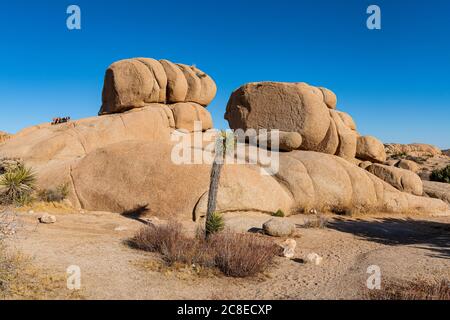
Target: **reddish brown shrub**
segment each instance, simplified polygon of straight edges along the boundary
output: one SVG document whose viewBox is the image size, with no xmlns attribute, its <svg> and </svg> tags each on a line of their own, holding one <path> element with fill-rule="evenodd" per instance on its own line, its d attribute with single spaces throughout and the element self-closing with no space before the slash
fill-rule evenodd
<svg viewBox="0 0 450 320">
<path fill-rule="evenodd" d="M 365 298 L 371 300 L 450 300 L 450 281 L 444 279 L 440 280 L 428 281 L 420 279 L 412 281 L 389 280 L 384 283 L 381 290 L 371 290 L 366 292 Z"/>
<path fill-rule="evenodd" d="M 177 263 L 181 263 L 191 265 L 195 264 L 204 267 L 215 267 L 222 271 L 225 275 L 235 277 L 243 277 L 252 276 L 263 271 L 271 264 L 279 249 L 274 243 L 260 236 L 252 234 L 216 233 L 207 240 L 203 237 L 189 237 L 182 232 L 182 228 L 180 224 L 175 222 L 170 222 L 166 225 L 156 226 L 147 226 L 142 229 L 131 239 L 127 242 L 132 246 L 145 251 L 156 252 L 162 255 L 163 260 L 170 265 Z"/>
<path fill-rule="evenodd" d="M 255 275 L 263 271 L 269 267 L 280 250 L 273 242 L 257 235 L 251 234 L 237 234 L 224 232 L 216 234 L 213 239 L 216 256 L 215 261 L 216 265 L 225 275 L 233 277 L 246 277 Z"/>
</svg>

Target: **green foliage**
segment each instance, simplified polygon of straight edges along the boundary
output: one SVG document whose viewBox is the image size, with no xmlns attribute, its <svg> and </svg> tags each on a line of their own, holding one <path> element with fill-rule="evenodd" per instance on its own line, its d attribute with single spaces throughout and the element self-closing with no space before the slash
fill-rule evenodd
<svg viewBox="0 0 450 320">
<path fill-rule="evenodd" d="M 67 197 L 69 193 L 69 188 L 68 184 L 62 184 L 53 189 L 48 189 L 40 190 L 38 193 L 38 199 L 42 201 L 49 202 L 60 202 L 67 198 Z"/>
<path fill-rule="evenodd" d="M 207 234 L 213 234 L 221 231 L 224 229 L 225 225 L 222 215 L 216 212 L 214 212 L 209 218 L 206 222 L 206 230 Z"/>
<path fill-rule="evenodd" d="M 28 203 L 31 199 L 31 195 L 35 188 L 36 177 L 31 168 L 28 168 L 22 165 L 21 165 L 9 171 L 0 176 L 0 202 L 4 204 L 8 204 L 23 205 Z"/>
<path fill-rule="evenodd" d="M 430 180 L 439 182 L 450 183 L 450 165 L 448 165 L 448 166 L 442 169 L 433 171 L 430 177 Z"/>
<path fill-rule="evenodd" d="M 277 217 L 285 217 L 285 213 L 280 209 L 279 210 L 273 213 L 272 212 L 272 216 Z"/>
<path fill-rule="evenodd" d="M 408 155 L 407 153 L 403 152 L 398 152 L 400 153 L 395 153 L 391 155 L 391 158 L 396 159 L 403 159 L 407 157 Z"/>
</svg>

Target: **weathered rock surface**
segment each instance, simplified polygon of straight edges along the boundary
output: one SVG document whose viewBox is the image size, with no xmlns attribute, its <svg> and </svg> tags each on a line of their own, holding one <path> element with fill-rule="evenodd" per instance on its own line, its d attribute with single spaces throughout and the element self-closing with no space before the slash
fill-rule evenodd
<svg viewBox="0 0 450 320">
<path fill-rule="evenodd" d="M 296 132 L 287 132 L 279 131 L 278 133 L 268 132 L 265 134 L 261 134 L 257 136 L 253 144 L 256 145 L 265 146 L 274 150 L 286 151 L 287 152 L 291 151 L 296 150 L 301 146 L 302 142 L 302 138 L 300 134 Z M 274 139 L 278 142 L 272 143 L 272 139 Z"/>
<path fill-rule="evenodd" d="M 212 78 L 205 73 L 194 66 L 189 66 L 181 64 L 175 64 L 167 60 L 158 60 L 147 58 L 136 58 L 132 59 L 121 60 L 112 64 L 106 71 L 102 96 L 102 106 L 99 114 L 106 114 L 122 112 L 136 108 L 140 108 L 152 103 L 171 104 L 186 102 L 192 102 L 206 107 L 214 98 L 217 90 L 216 85 Z"/>
<path fill-rule="evenodd" d="M 385 148 L 387 153 L 392 155 L 393 154 L 406 154 L 416 156 L 431 155 L 431 156 L 435 155 L 439 155 L 443 152 L 435 146 L 427 144 L 416 143 L 412 144 L 395 144 L 389 143 L 391 144 L 385 144 Z"/>
<path fill-rule="evenodd" d="M 424 193 L 430 197 L 440 199 L 444 201 L 449 204 L 450 204 L 450 185 L 449 183 L 445 183 L 429 181 L 423 181 L 423 183 Z"/>
<path fill-rule="evenodd" d="M 277 237 L 286 237 L 292 235 L 295 231 L 295 225 L 285 219 L 281 218 L 273 218 L 263 224 L 263 229 L 266 234 Z"/>
<path fill-rule="evenodd" d="M 357 138 L 357 144 L 356 157 L 364 161 L 369 161 L 378 163 L 382 163 L 386 161 L 386 153 L 383 144 L 379 140 L 374 137 L 370 136 L 361 136 Z"/>
<path fill-rule="evenodd" d="M 399 190 L 419 196 L 423 195 L 423 185 L 421 180 L 419 176 L 411 171 L 395 167 L 378 164 L 373 164 L 365 169 L 370 172 Z"/>
<path fill-rule="evenodd" d="M 415 162 L 410 160 L 404 159 L 402 159 L 395 163 L 395 165 L 396 167 L 412 171 L 412 172 L 416 173 L 420 170 L 420 166 Z"/>
<path fill-rule="evenodd" d="M 47 214 L 43 214 L 39 219 L 39 222 L 45 224 L 51 224 L 56 223 L 56 217 L 54 215 L 50 215 L 46 213 Z"/>
<path fill-rule="evenodd" d="M 228 102 L 225 117 L 232 129 L 276 129 L 288 132 L 298 132 L 302 138 L 302 143 L 300 149 L 337 155 L 350 160 L 356 157 L 357 135 L 356 126 L 353 120 L 348 114 L 336 110 L 336 95 L 326 88 L 319 88 L 303 83 L 260 82 L 247 84 L 234 91 Z"/>
<path fill-rule="evenodd" d="M 151 215 L 183 218 L 195 220 L 204 215 L 206 211 L 211 165 L 204 162 L 178 164 L 174 156 L 179 145 L 176 138 L 195 138 L 199 131 L 209 131 L 212 126 L 211 116 L 204 107 L 214 97 L 216 89 L 212 79 L 196 68 L 164 61 L 140 58 L 121 61 L 111 66 L 106 73 L 101 116 L 56 125 L 44 124 L 24 129 L 0 145 L 0 158 L 20 158 L 37 172 L 39 187 L 49 189 L 67 182 L 70 189 L 69 200 L 75 207 L 89 210 L 119 212 L 129 211 L 145 205 Z M 313 210 L 340 212 L 367 212 L 378 211 L 395 213 L 410 212 L 444 212 L 449 208 L 442 200 L 413 196 L 422 192 L 413 172 L 396 168 L 394 173 L 377 174 L 400 189 L 411 193 L 401 192 L 369 172 L 355 165 L 358 136 L 354 122 L 348 114 L 335 110 L 337 98 L 331 91 L 301 83 L 263 83 L 246 85 L 234 93 L 227 108 L 227 118 L 236 128 L 281 129 L 281 145 L 287 152 L 273 152 L 274 175 L 263 175 L 261 171 L 268 172 L 266 160 L 259 158 L 249 164 L 224 164 L 217 199 L 217 212 L 251 211 L 271 214 L 279 209 L 288 214 Z M 214 157 L 204 140 L 200 146 L 188 147 L 194 157 L 199 152 L 202 159 Z M 242 144 L 247 148 L 244 156 L 247 160 L 266 151 L 250 144 Z M 359 155 L 380 158 L 376 146 L 371 145 Z M 203 122 L 201 128 L 193 127 L 196 120 Z M 372 164 L 367 168 L 382 165 Z"/>
</svg>

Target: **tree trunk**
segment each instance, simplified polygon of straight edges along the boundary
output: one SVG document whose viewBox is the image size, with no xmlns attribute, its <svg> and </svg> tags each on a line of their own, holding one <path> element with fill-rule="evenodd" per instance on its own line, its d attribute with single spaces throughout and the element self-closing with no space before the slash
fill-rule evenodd
<svg viewBox="0 0 450 320">
<path fill-rule="evenodd" d="M 216 150 L 215 158 L 212 166 L 210 178 L 210 185 L 209 189 L 207 209 L 205 225 L 205 235 L 207 239 L 209 237 L 210 233 L 207 227 L 209 221 L 210 221 L 211 217 L 216 210 L 217 198 L 218 191 L 221 171 L 223 164 L 223 159 L 225 154 L 224 150 Z"/>
</svg>

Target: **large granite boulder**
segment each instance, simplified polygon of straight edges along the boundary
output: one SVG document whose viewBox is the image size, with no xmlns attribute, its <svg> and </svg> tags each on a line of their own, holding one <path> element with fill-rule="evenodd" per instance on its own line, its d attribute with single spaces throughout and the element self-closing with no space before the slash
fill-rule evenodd
<svg viewBox="0 0 450 320">
<path fill-rule="evenodd" d="M 399 190 L 416 195 L 421 196 L 423 195 L 423 186 L 422 181 L 418 175 L 413 172 L 409 170 L 404 169 L 380 164 L 372 164 L 365 169 L 370 172 Z"/>
<path fill-rule="evenodd" d="M 173 63 L 167 60 L 158 60 L 147 58 L 135 58 L 131 59 L 121 60 L 112 64 L 107 70 L 105 75 L 102 99 L 102 106 L 99 114 L 106 114 L 123 112 L 130 109 L 143 107 L 152 103 L 171 104 L 187 102 L 194 103 L 206 107 L 214 98 L 217 90 L 216 85 L 212 78 L 202 71 L 194 66 Z"/>
<path fill-rule="evenodd" d="M 356 157 L 361 160 L 365 161 L 369 161 L 377 163 L 384 163 L 386 160 L 386 153 L 383 144 L 379 140 L 374 137 L 370 136 L 359 136 L 357 139 L 357 144 Z"/>
<path fill-rule="evenodd" d="M 228 102 L 225 117 L 232 129 L 276 129 L 289 132 L 297 132 L 301 135 L 303 140 L 300 149 L 304 150 L 321 152 L 336 155 L 350 160 L 355 158 L 356 154 L 358 133 L 356 131 L 356 126 L 353 120 L 348 114 L 335 110 L 337 101 L 336 95 L 327 89 L 314 87 L 305 83 L 292 83 L 262 82 L 260 83 L 250 83 L 243 86 L 233 92 Z"/>
</svg>

